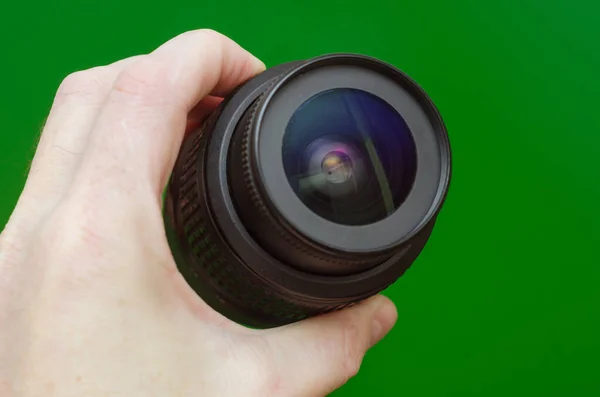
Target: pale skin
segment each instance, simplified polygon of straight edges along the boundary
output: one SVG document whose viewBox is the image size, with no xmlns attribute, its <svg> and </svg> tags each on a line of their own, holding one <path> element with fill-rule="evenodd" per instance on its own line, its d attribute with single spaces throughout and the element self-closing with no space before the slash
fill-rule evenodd
<svg viewBox="0 0 600 397">
<path fill-rule="evenodd" d="M 79 72 L 67 77 L 59 88 L 46 123 L 22 195 L 0 238 L 0 397 L 129 397 L 144 396 L 305 397 L 325 396 L 357 374 L 365 352 L 384 337 L 395 323 L 397 316 L 393 303 L 380 295 L 354 307 L 272 330 L 251 330 L 235 324 L 210 308 L 193 292 L 179 274 L 168 246 L 162 221 L 162 194 L 185 135 L 235 87 L 264 69 L 264 64 L 225 36 L 206 29 L 181 34 L 149 54 L 126 59 L 110 65 Z"/>
</svg>

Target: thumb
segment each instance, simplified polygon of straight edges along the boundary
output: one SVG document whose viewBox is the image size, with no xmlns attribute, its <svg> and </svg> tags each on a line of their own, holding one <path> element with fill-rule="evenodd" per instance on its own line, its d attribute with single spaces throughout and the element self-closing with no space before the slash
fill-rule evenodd
<svg viewBox="0 0 600 397">
<path fill-rule="evenodd" d="M 380 295 L 371 298 L 353 307 L 313 318 L 273 330 L 270 334 L 265 336 L 271 348 L 270 353 L 280 373 L 285 374 L 286 385 L 295 392 L 293 396 L 325 396 L 343 385 L 352 377 L 357 374 L 366 351 L 380 341 L 390 330 L 396 322 L 397 314 L 395 306 L 389 299 Z"/>
</svg>

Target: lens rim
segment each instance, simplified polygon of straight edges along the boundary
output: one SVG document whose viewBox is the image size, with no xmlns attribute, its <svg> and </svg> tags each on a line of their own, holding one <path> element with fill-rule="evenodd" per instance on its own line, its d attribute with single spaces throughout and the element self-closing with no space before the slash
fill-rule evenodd
<svg viewBox="0 0 600 397">
<path fill-rule="evenodd" d="M 208 137 L 204 156 L 199 156 L 198 170 L 196 176 L 198 185 L 203 186 L 202 195 L 209 222 L 215 226 L 215 233 L 224 247 L 223 251 L 230 261 L 234 261 L 256 276 L 272 290 L 299 301 L 308 302 L 327 302 L 332 305 L 369 296 L 396 281 L 408 269 L 424 247 L 435 224 L 435 216 L 441 207 L 436 208 L 429 221 L 418 235 L 413 237 L 404 247 L 398 248 L 388 260 L 373 268 L 346 276 L 313 274 L 299 270 L 277 260 L 262 248 L 247 231 L 237 211 L 231 192 L 232 187 L 228 177 L 228 162 L 233 134 L 243 115 L 253 103 L 272 87 L 274 83 L 290 72 L 301 70 L 304 66 L 320 60 L 325 60 L 331 64 L 336 64 L 338 59 L 367 59 L 372 68 L 377 69 L 377 63 L 384 64 L 376 59 L 357 54 L 331 54 L 307 60 L 293 62 L 276 66 L 268 69 L 238 88 L 223 104 L 223 108 Z M 235 306 L 215 298 L 216 303 L 224 305 L 224 310 L 234 311 L 238 315 L 242 315 Z"/>
<path fill-rule="evenodd" d="M 265 199 L 289 231 L 327 247 L 344 252 L 359 253 L 372 253 L 392 250 L 408 241 L 427 225 L 439 210 L 444 200 L 450 180 L 450 149 L 446 130 L 438 111 L 424 91 L 410 78 L 392 66 L 367 56 L 343 54 L 333 54 L 310 60 L 289 72 L 269 90 L 260 107 L 253 128 L 253 163 L 261 181 L 261 187 Z M 281 149 L 287 124 L 299 106 L 316 94 L 336 88 L 352 88 L 362 90 L 381 98 L 399 112 L 411 131 L 417 152 L 417 173 L 412 190 L 400 208 L 392 215 L 376 223 L 358 226 L 352 226 L 335 223 L 319 216 L 305 206 L 290 185 L 284 171 Z"/>
</svg>

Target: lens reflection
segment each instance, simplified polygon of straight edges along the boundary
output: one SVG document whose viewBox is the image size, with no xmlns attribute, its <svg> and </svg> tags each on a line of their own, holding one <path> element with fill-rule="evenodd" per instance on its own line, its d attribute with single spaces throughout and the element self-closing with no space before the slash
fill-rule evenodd
<svg viewBox="0 0 600 397">
<path fill-rule="evenodd" d="M 378 97 L 364 91 L 346 88 L 341 88 L 322 92 L 309 99 L 297 109 L 287 125 L 283 141 L 282 153 L 285 172 L 291 186 L 302 202 L 315 213 L 328 220 L 345 225 L 362 225 L 374 223 L 391 215 L 406 199 L 414 182 L 417 167 L 416 148 L 409 129 L 400 114 L 386 102 Z"/>
</svg>

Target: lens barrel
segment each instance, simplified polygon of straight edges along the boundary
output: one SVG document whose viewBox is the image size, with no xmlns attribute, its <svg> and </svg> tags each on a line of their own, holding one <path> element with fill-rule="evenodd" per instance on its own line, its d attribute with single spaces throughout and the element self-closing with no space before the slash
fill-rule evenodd
<svg viewBox="0 0 600 397">
<path fill-rule="evenodd" d="M 397 280 L 411 265 L 425 246 L 446 196 L 450 180 L 451 156 L 447 133 L 437 109 L 422 89 L 401 71 L 374 58 L 351 54 L 333 54 L 273 67 L 240 86 L 204 122 L 200 128 L 185 139 L 172 175 L 165 203 L 165 224 L 170 245 L 180 271 L 194 291 L 213 308 L 236 322 L 259 328 L 274 327 L 349 306 L 381 291 Z"/>
</svg>

